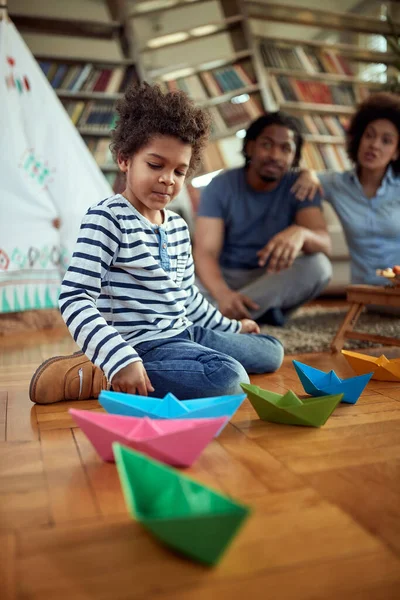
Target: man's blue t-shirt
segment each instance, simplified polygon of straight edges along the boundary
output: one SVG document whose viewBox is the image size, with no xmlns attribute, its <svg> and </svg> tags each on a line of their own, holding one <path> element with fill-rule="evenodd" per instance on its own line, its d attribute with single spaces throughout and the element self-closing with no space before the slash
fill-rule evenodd
<svg viewBox="0 0 400 600">
<path fill-rule="evenodd" d="M 226 171 L 215 177 L 203 191 L 199 208 L 198 216 L 210 217 L 223 219 L 225 226 L 225 233 L 224 242 L 219 261 L 222 267 L 236 269 L 251 269 L 258 268 L 258 261 L 257 252 L 261 249 L 278 233 L 295 223 L 295 216 L 298 211 L 311 206 L 321 207 L 321 197 L 317 193 L 313 201 L 299 202 L 290 190 L 299 173 L 290 172 L 285 175 L 273 191 L 256 191 L 247 184 L 245 168 L 239 168 Z"/>
</svg>

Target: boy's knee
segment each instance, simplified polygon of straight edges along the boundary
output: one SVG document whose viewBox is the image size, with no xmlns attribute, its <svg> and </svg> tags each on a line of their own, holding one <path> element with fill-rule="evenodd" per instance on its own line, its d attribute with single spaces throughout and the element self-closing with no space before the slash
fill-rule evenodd
<svg viewBox="0 0 400 600">
<path fill-rule="evenodd" d="M 217 389 L 219 395 L 231 395 L 243 393 L 240 383 L 249 383 L 250 381 L 247 373 L 243 366 L 236 360 L 226 355 L 218 355 L 209 363 L 209 367 L 207 375 L 213 387 Z"/>
<path fill-rule="evenodd" d="M 258 374 L 269 373 L 277 371 L 282 364 L 284 356 L 284 349 L 282 344 L 274 337 L 266 335 L 259 335 L 260 347 L 258 352 L 253 353 L 251 373 Z"/>
</svg>

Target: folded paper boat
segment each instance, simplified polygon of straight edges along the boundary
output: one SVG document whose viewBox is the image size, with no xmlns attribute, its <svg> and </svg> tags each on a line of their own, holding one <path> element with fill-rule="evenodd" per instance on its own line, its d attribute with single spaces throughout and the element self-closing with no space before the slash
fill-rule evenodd
<svg viewBox="0 0 400 600">
<path fill-rule="evenodd" d="M 325 372 L 295 360 L 293 360 L 294 367 L 306 393 L 315 396 L 343 394 L 342 402 L 355 404 L 372 376 L 372 372 L 350 378 L 344 379 L 339 378 L 333 370 Z"/>
<path fill-rule="evenodd" d="M 342 353 L 345 357 L 353 369 L 358 374 L 364 374 L 368 372 L 372 372 L 372 379 L 382 381 L 400 381 L 400 358 L 393 359 L 389 359 L 382 355 L 379 357 L 370 356 L 355 352 L 342 350 Z"/>
<path fill-rule="evenodd" d="M 119 442 L 129 447 L 142 452 L 160 461 L 174 466 L 187 467 L 191 466 L 229 418 L 225 417 L 178 420 L 154 420 L 147 417 L 143 418 L 120 416 L 90 411 L 70 409 L 69 412 L 91 442 L 103 460 L 108 461 L 114 461 L 112 446 L 113 442 Z"/>
<path fill-rule="evenodd" d="M 244 394 L 221 396 L 180 401 L 172 394 L 168 393 L 163 399 L 146 397 L 109 391 L 102 391 L 99 396 L 98 400 L 107 412 L 120 415 L 142 417 L 146 416 L 156 419 L 182 419 L 205 418 L 227 416 L 231 417 L 235 413 L 246 397 Z"/>
<path fill-rule="evenodd" d="M 164 543 L 176 550 L 206 564 L 216 564 L 227 547 L 250 512 L 249 508 L 210 488 L 200 484 L 178 471 L 114 442 L 113 448 L 118 471 L 127 507 L 132 516 Z"/>
<path fill-rule="evenodd" d="M 249 384 L 241 384 L 241 386 L 246 393 L 250 401 L 260 418 L 267 421 L 284 424 L 320 427 L 324 424 L 337 406 L 342 401 L 343 394 L 331 395 L 300 399 L 292 390 L 282 395 L 265 390 L 257 386 Z"/>
</svg>

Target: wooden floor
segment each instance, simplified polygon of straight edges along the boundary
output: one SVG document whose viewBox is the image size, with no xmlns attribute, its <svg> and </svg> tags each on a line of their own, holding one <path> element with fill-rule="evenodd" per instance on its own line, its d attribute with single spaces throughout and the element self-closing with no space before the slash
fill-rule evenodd
<svg viewBox="0 0 400 600">
<path fill-rule="evenodd" d="M 0 340 L 0 563 L 1 599 L 80 600 L 164 599 L 173 600 L 261 599 L 270 600 L 388 600 L 400 598 L 400 383 L 371 382 L 356 406 L 341 405 L 321 430 L 261 423 L 247 400 L 218 439 L 213 441 L 189 473 L 195 478 L 253 506 L 253 513 L 217 567 L 212 570 L 177 556 L 159 544 L 127 515 L 114 465 L 102 463 L 81 431 L 75 427 L 66 411 L 73 403 L 33 407 L 28 398 L 28 381 L 39 362 L 52 355 L 66 354 L 75 348 L 63 330 Z M 278 374 L 253 377 L 253 382 L 271 390 L 303 392 L 288 357 Z M 352 374 L 343 357 L 320 354 L 302 358 L 320 369 L 334 368 L 342 377 Z M 97 401 L 74 403 L 85 409 L 98 408 Z"/>
</svg>

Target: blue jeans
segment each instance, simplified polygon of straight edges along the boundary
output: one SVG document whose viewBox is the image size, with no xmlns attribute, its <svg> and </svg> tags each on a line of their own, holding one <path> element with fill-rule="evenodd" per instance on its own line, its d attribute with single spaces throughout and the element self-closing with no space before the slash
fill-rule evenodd
<svg viewBox="0 0 400 600">
<path fill-rule="evenodd" d="M 284 354 L 282 344 L 272 336 L 264 335 L 228 333 L 220 332 L 193 325 L 182 333 L 172 338 L 142 342 L 134 347 L 141 358 L 155 391 L 149 395 L 161 398 L 170 391 L 180 400 L 242 393 L 239 383 L 249 383 L 248 373 L 262 373 L 273 372 L 281 366 Z"/>
</svg>

